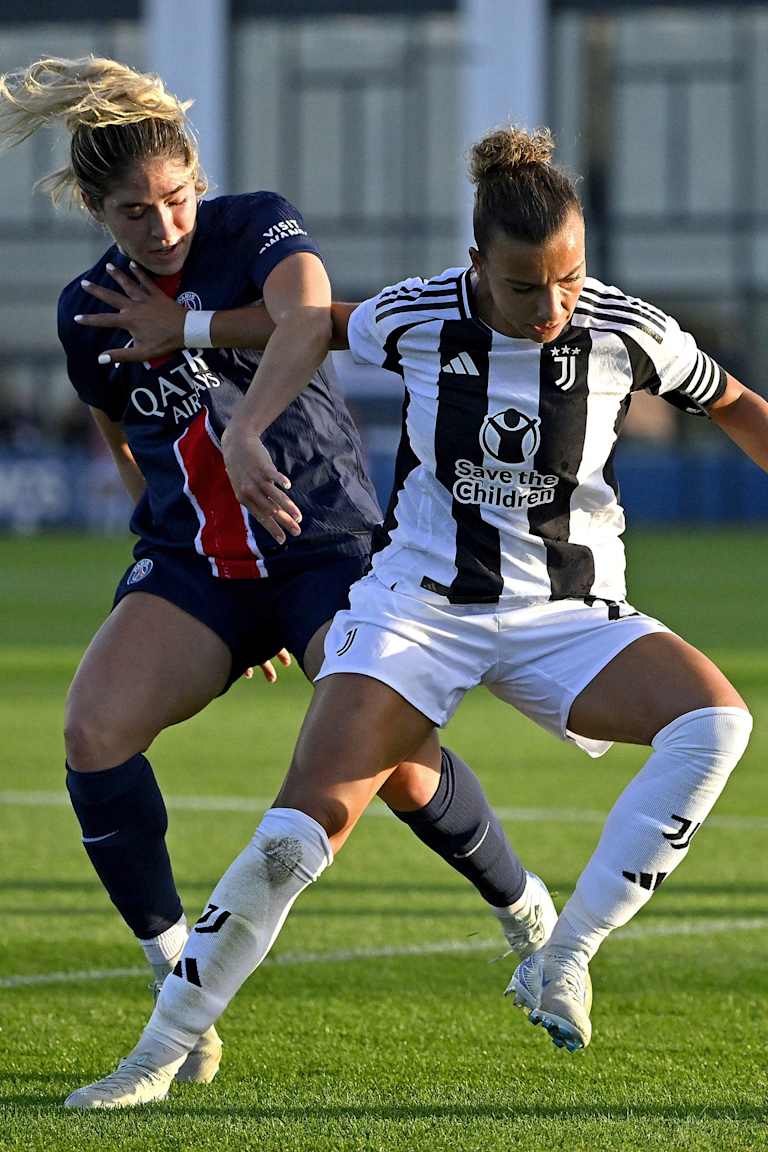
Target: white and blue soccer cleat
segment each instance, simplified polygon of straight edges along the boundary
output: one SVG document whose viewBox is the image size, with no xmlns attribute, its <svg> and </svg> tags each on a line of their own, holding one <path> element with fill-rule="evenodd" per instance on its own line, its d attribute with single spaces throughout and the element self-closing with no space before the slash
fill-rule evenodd
<svg viewBox="0 0 768 1152">
<path fill-rule="evenodd" d="M 528 1013 L 539 1006 L 541 991 L 541 965 L 537 960 L 536 954 L 532 954 L 520 963 L 513 974 L 505 991 L 504 996 L 514 996 L 514 1004 Z"/>
<path fill-rule="evenodd" d="M 528 1012 L 530 1022 L 535 1025 L 542 1024 L 557 1047 L 564 1047 L 571 1052 L 587 1047 L 591 1038 L 590 1012 L 592 1003 L 592 988 L 587 961 L 581 954 L 554 947 L 546 947 L 527 958 L 519 965 L 512 977 L 505 994 L 514 996 L 514 1003 Z"/>
<path fill-rule="evenodd" d="M 132 1107 L 165 1100 L 171 1085 L 184 1058 L 159 1066 L 152 1054 L 135 1051 L 120 1062 L 116 1070 L 100 1080 L 75 1090 L 64 1101 L 64 1108 L 88 1110 Z"/>
<path fill-rule="evenodd" d="M 554 928 L 558 914 L 546 885 L 537 875 L 527 871 L 527 882 L 522 906 L 514 912 L 504 909 L 493 909 L 499 921 L 510 951 L 515 953 L 519 960 L 525 959 L 545 945 Z"/>
</svg>

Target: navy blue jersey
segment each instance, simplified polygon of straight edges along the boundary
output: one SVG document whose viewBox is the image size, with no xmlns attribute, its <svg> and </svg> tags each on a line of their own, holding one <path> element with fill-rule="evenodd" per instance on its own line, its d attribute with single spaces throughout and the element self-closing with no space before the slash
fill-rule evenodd
<svg viewBox="0 0 768 1152">
<path fill-rule="evenodd" d="M 237 402 L 250 385 L 262 355 L 258 351 L 238 349 L 185 349 L 152 363 L 99 366 L 99 353 L 128 343 L 125 330 L 87 328 L 74 322 L 74 315 L 109 310 L 81 288 L 81 278 L 114 289 L 106 263 L 128 270 L 128 259 L 114 244 L 92 268 L 71 282 L 60 295 L 58 311 L 59 336 L 66 353 L 68 374 L 80 397 L 120 424 L 148 487 L 134 512 L 130 529 L 150 544 L 175 548 L 192 548 L 207 558 L 215 576 L 250 579 L 269 574 L 280 555 L 326 552 L 360 554 L 368 548 L 370 531 L 381 518 L 373 488 L 365 473 L 357 430 L 333 382 L 328 360 L 316 373 L 302 394 L 269 427 L 262 439 L 278 470 L 291 477 L 291 497 L 302 511 L 302 534 L 279 546 L 237 501 L 224 468 L 219 440 Z M 160 285 L 188 307 L 207 310 L 229 309 L 259 301 L 269 272 L 295 251 L 319 254 L 296 208 L 270 191 L 201 201 L 190 253 L 179 276 L 157 278 Z"/>
</svg>

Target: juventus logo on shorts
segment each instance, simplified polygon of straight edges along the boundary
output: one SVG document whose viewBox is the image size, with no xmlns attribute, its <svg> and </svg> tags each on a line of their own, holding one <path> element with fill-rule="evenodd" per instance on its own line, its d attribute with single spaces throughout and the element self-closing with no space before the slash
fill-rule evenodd
<svg viewBox="0 0 768 1152">
<path fill-rule="evenodd" d="M 672 813 L 672 819 L 679 822 L 680 828 L 668 833 L 666 832 L 662 833 L 663 837 L 669 841 L 671 846 L 675 849 L 684 849 L 688 847 L 693 837 L 701 825 L 701 822 L 694 823 L 689 819 L 680 816 Z"/>
<path fill-rule="evenodd" d="M 357 634 L 357 628 L 353 628 L 346 633 L 345 639 L 341 647 L 337 650 L 336 655 L 341 656 L 345 654 L 350 648 Z"/>
</svg>

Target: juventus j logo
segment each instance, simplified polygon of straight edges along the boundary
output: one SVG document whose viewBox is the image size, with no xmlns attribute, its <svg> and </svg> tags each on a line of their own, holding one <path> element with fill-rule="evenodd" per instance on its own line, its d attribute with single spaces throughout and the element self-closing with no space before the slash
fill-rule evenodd
<svg viewBox="0 0 768 1152">
<path fill-rule="evenodd" d="M 354 641 L 357 634 L 357 628 L 354 628 L 347 631 L 345 639 L 341 646 L 336 653 L 339 657 L 347 653 Z"/>
<path fill-rule="evenodd" d="M 579 348 L 565 347 L 551 350 L 553 359 L 559 367 L 560 371 L 559 377 L 553 380 L 554 385 L 562 391 L 567 391 L 572 388 L 576 381 L 576 358 L 579 352 Z"/>
<path fill-rule="evenodd" d="M 197 933 L 217 933 L 223 926 L 226 921 L 230 916 L 230 912 L 226 910 L 220 910 L 218 906 L 209 903 L 201 916 L 196 923 L 194 930 Z M 212 921 L 214 913 L 219 913 Z"/>
<path fill-rule="evenodd" d="M 669 833 L 665 832 L 661 835 L 668 840 L 674 849 L 684 849 L 688 847 L 693 837 L 701 825 L 701 822 L 695 823 L 689 819 L 680 816 L 672 813 L 672 819 L 679 822 L 680 828 Z"/>
</svg>

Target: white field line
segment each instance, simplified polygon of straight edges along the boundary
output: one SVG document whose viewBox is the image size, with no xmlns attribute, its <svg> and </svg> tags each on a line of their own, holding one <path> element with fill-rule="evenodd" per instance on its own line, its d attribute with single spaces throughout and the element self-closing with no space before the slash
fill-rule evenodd
<svg viewBox="0 0 768 1152">
<path fill-rule="evenodd" d="M 248 796 L 186 795 L 166 796 L 167 807 L 176 811 L 223 812 L 241 813 L 246 812 L 263 813 L 273 803 L 270 798 Z M 602 824 L 607 816 L 607 811 L 581 809 L 510 807 L 494 806 L 494 810 L 501 819 L 512 822 Z M 19 807 L 70 807 L 66 790 L 57 791 L 0 791 L 0 806 Z M 768 830 L 768 816 L 743 817 L 714 814 L 707 819 L 706 827 L 737 830 Z M 389 811 L 384 804 L 376 804 L 367 810 L 366 815 L 378 817 L 389 816 Z"/>
<path fill-rule="evenodd" d="M 418 944 L 319 952 L 279 953 L 265 961 L 266 966 L 298 966 L 340 963 L 356 960 L 371 960 L 404 957 L 419 957 L 446 954 L 462 954 L 492 951 L 499 952 L 500 941 L 487 939 L 467 939 Z M 706 936 L 739 932 L 764 931 L 768 928 L 768 917 L 716 918 L 642 924 L 618 930 L 616 942 L 632 942 L 682 936 Z M 150 978 L 147 966 L 138 967 L 55 972 L 33 975 L 18 975 L 0 978 L 0 989 L 85 982 L 94 982 L 137 977 Z"/>
</svg>

